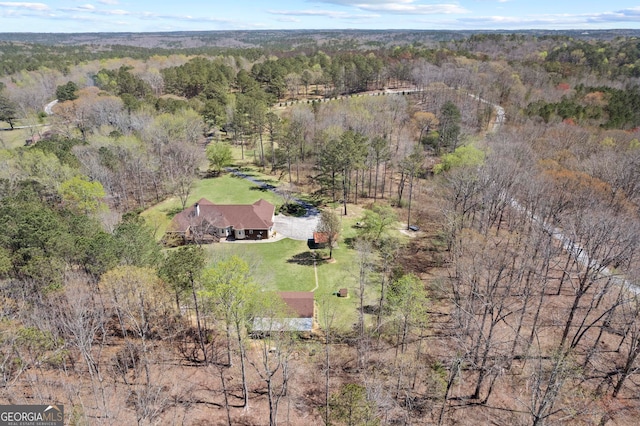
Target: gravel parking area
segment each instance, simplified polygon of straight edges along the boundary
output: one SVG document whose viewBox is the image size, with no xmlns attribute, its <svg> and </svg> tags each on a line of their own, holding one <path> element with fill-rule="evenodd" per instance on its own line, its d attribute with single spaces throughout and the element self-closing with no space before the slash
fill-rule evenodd
<svg viewBox="0 0 640 426">
<path fill-rule="evenodd" d="M 274 228 L 278 236 L 282 236 L 296 240 L 301 240 L 305 241 L 313 237 L 313 233 L 316 229 L 319 221 L 319 214 L 312 214 L 302 217 L 295 217 L 278 214 L 274 219 Z"/>
<path fill-rule="evenodd" d="M 291 200 L 301 205 L 307 210 L 303 217 L 296 217 L 279 214 L 274 218 L 274 228 L 276 232 L 276 239 L 287 238 L 304 241 L 313 238 L 313 233 L 316 229 L 319 221 L 320 211 L 309 204 L 297 199 Z M 259 186 L 267 189 L 273 192 L 274 187 L 232 168 L 226 168 L 227 171 L 252 182 Z M 273 241 L 271 238 L 269 241 Z"/>
</svg>

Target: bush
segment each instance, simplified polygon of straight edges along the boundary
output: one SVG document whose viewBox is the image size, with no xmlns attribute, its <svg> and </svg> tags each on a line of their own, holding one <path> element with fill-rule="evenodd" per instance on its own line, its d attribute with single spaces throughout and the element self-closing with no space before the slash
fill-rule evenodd
<svg viewBox="0 0 640 426">
<path fill-rule="evenodd" d="M 403 199 L 404 200 L 400 200 L 396 197 L 395 197 L 390 200 L 391 205 L 395 207 L 403 208 L 407 206 L 407 201 Z"/>
<path fill-rule="evenodd" d="M 306 209 L 302 206 L 298 204 L 294 203 L 290 203 L 284 205 L 280 207 L 278 211 L 283 214 L 296 217 L 300 217 L 305 215 L 306 213 Z"/>
</svg>

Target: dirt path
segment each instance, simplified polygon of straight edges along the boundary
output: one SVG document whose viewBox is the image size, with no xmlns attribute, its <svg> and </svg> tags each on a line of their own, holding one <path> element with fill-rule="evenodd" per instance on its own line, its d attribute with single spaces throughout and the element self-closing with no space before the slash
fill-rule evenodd
<svg viewBox="0 0 640 426">
<path fill-rule="evenodd" d="M 315 281 L 316 285 L 315 286 L 311 291 L 311 292 L 315 292 L 319 287 L 319 283 L 317 269 L 317 264 L 315 260 L 314 261 L 313 263 L 314 267 Z"/>
</svg>

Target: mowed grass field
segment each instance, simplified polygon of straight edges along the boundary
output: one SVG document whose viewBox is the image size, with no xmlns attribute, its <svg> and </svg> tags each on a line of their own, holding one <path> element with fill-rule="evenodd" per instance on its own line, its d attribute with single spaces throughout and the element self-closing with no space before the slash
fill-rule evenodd
<svg viewBox="0 0 640 426">
<path fill-rule="evenodd" d="M 5 130 L 9 127 L 8 123 L 2 122 L 0 120 L 0 129 L 6 129 L 4 130 L 0 130 L 0 148 L 11 149 L 26 145 L 25 144 L 26 140 L 30 137 L 30 133 L 27 129 L 23 129 Z"/>
<path fill-rule="evenodd" d="M 284 239 L 280 241 L 256 243 L 234 242 L 213 244 L 204 246 L 209 255 L 209 264 L 213 264 L 219 259 L 234 255 L 238 255 L 254 267 L 257 282 L 267 290 L 288 291 L 314 291 L 319 310 L 325 309 L 335 311 L 334 327 L 345 331 L 351 328 L 357 319 L 357 304 L 359 300 L 355 295 L 357 272 L 352 270 L 355 251 L 349 249 L 341 242 L 333 251 L 334 263 L 318 260 L 314 269 L 311 251 L 305 241 Z M 282 199 L 270 191 L 261 190 L 256 184 L 226 173 L 219 177 L 200 180 L 195 184 L 187 203 L 187 207 L 203 197 L 215 203 L 226 204 L 250 204 L 262 198 L 276 205 L 282 204 Z M 143 214 L 156 230 L 158 240 L 163 235 L 173 215 L 181 210 L 181 204 L 178 198 L 172 197 L 146 210 Z M 276 185 L 276 179 L 267 181 L 268 177 L 256 171 L 242 169 L 247 174 Z M 349 289 L 350 298 L 339 298 L 334 294 L 343 286 Z M 350 231 L 351 220 L 346 225 Z M 320 311 L 317 318 L 322 318 Z"/>
<path fill-rule="evenodd" d="M 196 182 L 187 201 L 187 206 L 191 206 L 201 198 L 205 198 L 214 203 L 223 204 L 251 204 L 262 198 L 277 206 L 282 205 L 282 199 L 272 192 L 260 189 L 256 184 L 230 174 L 224 174 L 218 177 L 203 179 Z M 146 210 L 142 215 L 148 219 L 156 230 L 156 235 L 159 240 L 166 230 L 173 216 L 183 209 L 181 203 L 177 197 L 172 197 Z"/>
<path fill-rule="evenodd" d="M 318 260 L 314 269 L 311 251 L 305 241 L 284 239 L 268 243 L 222 243 L 209 245 L 204 248 L 210 255 L 211 264 L 224 257 L 236 255 L 244 259 L 254 267 L 256 282 L 266 290 L 287 291 L 314 291 L 318 309 L 318 318 L 322 319 L 322 309 L 328 309 L 336 312 L 333 327 L 345 331 L 351 328 L 357 319 L 357 306 L 359 302 L 355 290 L 357 286 L 355 279 L 357 272 L 353 270 L 355 252 L 342 245 L 333 250 L 334 263 Z M 343 286 L 349 289 L 350 298 L 339 298 L 334 294 Z M 316 270 L 317 272 L 317 288 L 316 285 Z"/>
<path fill-rule="evenodd" d="M 236 254 L 252 265 L 256 280 L 266 290 L 289 291 L 314 291 L 321 327 L 325 311 L 335 313 L 332 326 L 336 329 L 345 332 L 351 331 L 357 320 L 359 307 L 357 252 L 345 242 L 356 235 L 355 222 L 362 220 L 363 210 L 362 206 L 349 206 L 349 216 L 341 216 L 342 230 L 337 246 L 333 251 L 333 261 L 322 260 L 320 255 L 328 256 L 328 250 L 310 250 L 306 241 L 299 241 L 288 239 L 270 242 L 253 243 L 241 242 L 218 243 L 204 246 L 209 255 L 209 264 L 213 265 L 218 260 Z M 262 190 L 254 183 L 226 173 L 219 177 L 201 180 L 196 183 L 188 200 L 187 207 L 203 197 L 215 203 L 228 204 L 250 204 L 263 198 L 277 206 L 283 203 L 280 197 L 269 191 Z M 173 215 L 181 210 L 181 202 L 174 197 L 156 205 L 142 213 L 156 229 L 158 238 L 162 236 Z M 374 273 L 365 291 L 365 304 L 376 304 L 379 296 L 379 281 Z M 243 168 L 243 172 L 273 185 L 279 184 L 273 176 L 264 175 L 255 169 Z M 340 288 L 348 288 L 349 298 L 339 298 L 335 294 Z M 337 214 L 341 215 L 342 208 L 338 205 L 333 208 Z M 314 255 L 317 261 L 314 268 Z"/>
</svg>

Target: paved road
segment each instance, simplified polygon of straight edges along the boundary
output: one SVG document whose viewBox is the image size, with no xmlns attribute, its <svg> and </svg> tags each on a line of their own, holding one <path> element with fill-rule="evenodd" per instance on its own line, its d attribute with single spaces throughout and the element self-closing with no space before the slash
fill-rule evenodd
<svg viewBox="0 0 640 426">
<path fill-rule="evenodd" d="M 598 272 L 606 277 L 610 277 L 613 282 L 621 286 L 635 294 L 640 294 L 640 288 L 633 283 L 610 268 L 602 265 L 599 260 L 590 258 L 583 247 L 577 242 L 568 237 L 561 229 L 547 223 L 543 220 L 535 215 L 533 215 L 515 199 L 511 198 L 509 202 L 514 209 L 522 214 L 526 214 L 532 222 L 540 224 L 544 230 L 562 245 L 563 249 L 584 266 Z"/>
<path fill-rule="evenodd" d="M 528 216 L 532 221 L 540 224 L 543 228 L 548 233 L 561 244 L 565 251 L 575 257 L 577 261 L 585 266 L 588 266 L 598 271 L 603 275 L 611 278 L 614 283 L 621 286 L 635 294 L 640 294 L 640 288 L 624 277 L 619 275 L 611 269 L 600 264 L 598 260 L 589 258 L 580 244 L 568 237 L 561 229 L 547 223 L 541 219 L 534 215 L 520 204 L 515 198 L 509 198 L 505 193 L 505 198 L 507 198 L 512 207 L 517 211 Z M 474 95 L 470 95 L 477 99 L 492 106 L 497 114 L 491 130 L 494 132 L 500 129 L 505 122 L 505 111 L 503 107 L 499 105 L 491 103 Z"/>
<path fill-rule="evenodd" d="M 48 115 L 52 115 L 53 113 L 52 109 L 54 105 L 55 105 L 58 103 L 58 99 L 56 99 L 48 103 L 44 108 L 44 112 Z"/>
<path fill-rule="evenodd" d="M 274 228 L 277 235 L 282 236 L 296 240 L 300 240 L 305 241 L 313 237 L 313 233 L 318 226 L 319 218 L 319 210 L 310 204 L 295 198 L 292 200 L 306 209 L 305 215 L 301 217 L 296 217 L 279 214 L 274 217 Z M 239 171 L 233 168 L 226 168 L 227 171 L 237 176 L 247 180 L 261 187 L 270 191 L 275 192 L 276 187 Z"/>
</svg>

